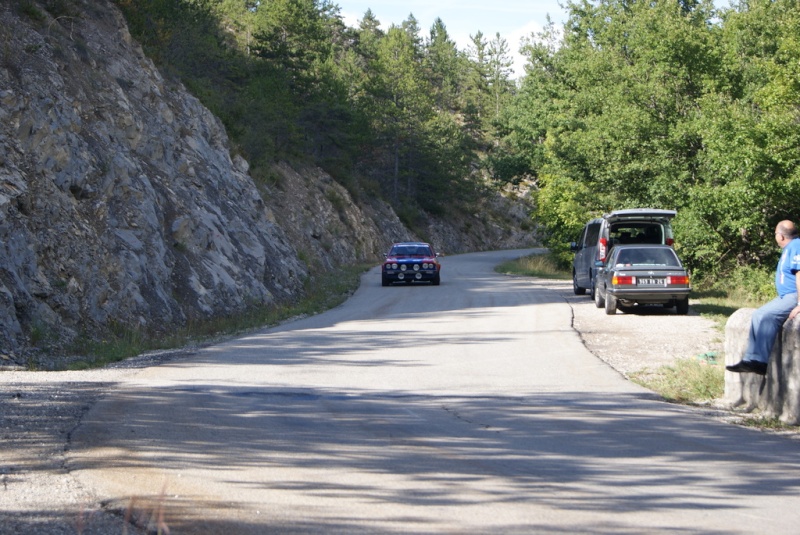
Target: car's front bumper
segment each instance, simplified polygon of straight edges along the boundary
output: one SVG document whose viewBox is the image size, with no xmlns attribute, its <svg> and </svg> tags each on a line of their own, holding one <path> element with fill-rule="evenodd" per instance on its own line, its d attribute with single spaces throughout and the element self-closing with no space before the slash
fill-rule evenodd
<svg viewBox="0 0 800 535">
<path fill-rule="evenodd" d="M 435 280 L 438 275 L 438 270 L 434 269 L 421 269 L 417 270 L 409 269 L 405 270 L 395 269 L 384 269 L 382 273 L 384 280 L 391 282 L 404 282 L 415 281 L 426 282 Z"/>
</svg>

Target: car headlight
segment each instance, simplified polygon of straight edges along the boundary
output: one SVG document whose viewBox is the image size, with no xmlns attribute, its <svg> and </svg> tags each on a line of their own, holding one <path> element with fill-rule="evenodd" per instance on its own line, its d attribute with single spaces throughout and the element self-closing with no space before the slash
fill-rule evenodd
<svg viewBox="0 0 800 535">
<path fill-rule="evenodd" d="M 407 266 L 403 264 L 404 265 L 400 265 L 400 270 L 402 271 L 406 271 L 407 267 Z"/>
<path fill-rule="evenodd" d="M 396 270 L 398 268 L 398 264 L 397 263 L 393 263 L 391 266 L 393 270 L 394 269 Z"/>
<path fill-rule="evenodd" d="M 419 271 L 420 269 L 420 265 L 418 264 L 414 264 L 413 267 L 414 271 Z"/>
</svg>

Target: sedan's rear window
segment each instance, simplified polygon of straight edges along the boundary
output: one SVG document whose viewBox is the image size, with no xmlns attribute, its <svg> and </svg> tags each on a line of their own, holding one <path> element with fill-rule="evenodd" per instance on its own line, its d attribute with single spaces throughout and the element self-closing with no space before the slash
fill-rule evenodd
<svg viewBox="0 0 800 535">
<path fill-rule="evenodd" d="M 619 267 L 624 266 L 657 266 L 680 267 L 680 263 L 676 255 L 671 249 L 659 248 L 651 249 L 628 249 L 620 250 L 615 261 L 615 265 Z"/>
</svg>

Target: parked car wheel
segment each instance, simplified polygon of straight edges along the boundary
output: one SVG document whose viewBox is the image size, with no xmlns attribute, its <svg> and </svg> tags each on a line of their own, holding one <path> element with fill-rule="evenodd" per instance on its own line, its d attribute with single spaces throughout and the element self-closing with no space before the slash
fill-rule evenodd
<svg viewBox="0 0 800 535">
<path fill-rule="evenodd" d="M 615 315 L 617 307 L 617 299 L 612 295 L 607 293 L 605 299 L 605 311 L 607 315 Z"/>
<path fill-rule="evenodd" d="M 676 312 L 680 315 L 684 315 L 688 314 L 689 308 L 689 301 L 688 299 L 689 298 L 677 301 L 676 306 Z"/>
<path fill-rule="evenodd" d="M 581 287 L 578 285 L 577 276 L 576 272 L 573 271 L 573 290 L 575 295 L 584 295 L 586 291 L 586 289 Z"/>
<path fill-rule="evenodd" d="M 594 301 L 597 308 L 603 308 L 605 305 L 606 300 L 601 295 L 596 283 L 593 291 L 594 297 Z"/>
</svg>

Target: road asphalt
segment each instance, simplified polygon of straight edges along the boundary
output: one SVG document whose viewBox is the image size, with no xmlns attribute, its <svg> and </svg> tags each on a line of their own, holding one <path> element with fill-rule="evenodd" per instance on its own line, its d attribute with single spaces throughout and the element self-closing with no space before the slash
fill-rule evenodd
<svg viewBox="0 0 800 535">
<path fill-rule="evenodd" d="M 71 431 L 63 468 L 107 510 L 169 528 L 170 533 L 720 533 L 794 533 L 800 517 L 800 449 L 797 442 L 720 422 L 684 407 L 668 404 L 630 381 L 588 351 L 573 328 L 571 310 L 561 294 L 525 279 L 495 274 L 494 265 L 527 251 L 508 251 L 443 257 L 442 284 L 381 287 L 378 269 L 366 273 L 356 295 L 335 310 L 197 350 L 193 356 L 130 372 L 86 411 L 79 426 Z"/>
</svg>

